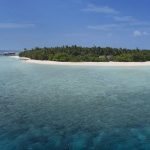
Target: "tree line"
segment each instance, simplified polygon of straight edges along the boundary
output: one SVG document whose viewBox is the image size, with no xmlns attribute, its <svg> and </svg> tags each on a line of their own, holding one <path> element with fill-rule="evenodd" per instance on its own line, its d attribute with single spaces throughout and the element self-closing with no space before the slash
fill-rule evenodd
<svg viewBox="0 0 150 150">
<path fill-rule="evenodd" d="M 24 51 L 20 52 L 19 55 L 21 57 L 26 57 L 37 60 L 48 60 L 53 61 L 72 62 L 106 62 L 110 61 L 129 62 L 139 62 L 150 61 L 150 50 L 130 49 L 122 48 L 118 48 L 104 47 L 106 48 L 100 47 L 82 47 L 74 45 L 75 46 L 70 46 L 54 47 L 46 48 L 48 47 L 41 48 L 37 47 L 32 49 L 24 49 Z"/>
</svg>

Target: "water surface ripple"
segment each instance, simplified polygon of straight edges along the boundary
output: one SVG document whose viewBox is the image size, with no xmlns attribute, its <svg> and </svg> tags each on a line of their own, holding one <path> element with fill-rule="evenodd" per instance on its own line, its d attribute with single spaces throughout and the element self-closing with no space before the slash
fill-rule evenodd
<svg viewBox="0 0 150 150">
<path fill-rule="evenodd" d="M 26 63 L 20 60 L 8 57 L 0 57 L 0 150 L 128 150 L 150 150 L 150 67 L 96 67 L 66 66 L 54 66 L 31 64 Z"/>
</svg>

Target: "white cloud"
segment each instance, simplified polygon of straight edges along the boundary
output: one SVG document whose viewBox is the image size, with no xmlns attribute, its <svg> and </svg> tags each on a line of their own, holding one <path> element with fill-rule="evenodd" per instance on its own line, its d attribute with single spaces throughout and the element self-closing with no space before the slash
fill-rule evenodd
<svg viewBox="0 0 150 150">
<path fill-rule="evenodd" d="M 128 25 L 136 27 L 148 27 L 149 29 L 150 25 L 150 22 L 136 21 L 137 22 L 128 23 Z"/>
<path fill-rule="evenodd" d="M 88 12 L 94 12 L 99 13 L 112 14 L 116 14 L 119 12 L 114 9 L 107 6 L 103 6 L 102 8 L 102 6 L 98 6 L 91 4 L 87 6 L 87 8 L 81 10 Z"/>
<path fill-rule="evenodd" d="M 33 24 L 26 24 L 12 23 L 0 23 L 0 29 L 7 29 L 20 28 L 30 28 L 36 26 Z"/>
<path fill-rule="evenodd" d="M 133 29 L 138 28 L 141 30 L 144 30 L 150 29 L 150 23 L 146 22 L 140 22 L 136 21 L 138 22 L 122 22 L 111 24 L 112 23 L 108 24 L 94 25 L 88 25 L 87 27 L 88 29 L 97 30 L 105 31 L 110 30 L 127 30 L 125 31 L 129 30 L 133 31 Z M 140 34 L 141 32 L 137 30 L 136 30 L 134 34 L 136 35 L 134 36 L 140 36 Z M 145 31 L 143 31 L 142 34 L 143 35 L 148 35 L 150 34 Z"/>
<path fill-rule="evenodd" d="M 133 22 L 137 20 L 133 17 L 131 16 L 126 16 L 118 17 L 120 16 L 115 16 L 114 19 L 115 21 L 122 22 Z"/>
<path fill-rule="evenodd" d="M 133 33 L 134 36 L 137 37 L 148 35 L 148 32 L 144 31 L 135 30 Z"/>
<path fill-rule="evenodd" d="M 87 28 L 91 29 L 104 31 L 111 30 L 111 29 L 121 27 L 117 24 L 106 24 L 104 25 L 97 25 L 93 26 L 95 25 L 91 26 L 87 26 Z"/>
<path fill-rule="evenodd" d="M 139 31 L 137 30 L 133 32 L 133 35 L 136 37 L 141 36 L 143 34 Z"/>
</svg>

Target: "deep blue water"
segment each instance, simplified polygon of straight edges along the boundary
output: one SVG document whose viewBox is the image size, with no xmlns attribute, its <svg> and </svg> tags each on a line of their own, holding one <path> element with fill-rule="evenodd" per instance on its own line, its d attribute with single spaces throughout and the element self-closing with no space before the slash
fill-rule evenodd
<svg viewBox="0 0 150 150">
<path fill-rule="evenodd" d="M 8 57 L 0 57 L 0 150 L 149 150 L 150 148 L 150 67 L 99 67 L 55 66 L 32 64 L 25 63 L 24 61 Z"/>
</svg>

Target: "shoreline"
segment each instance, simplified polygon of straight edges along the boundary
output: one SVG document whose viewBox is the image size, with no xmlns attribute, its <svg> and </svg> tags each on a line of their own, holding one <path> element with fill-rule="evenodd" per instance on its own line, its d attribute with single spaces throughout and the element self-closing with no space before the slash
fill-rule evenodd
<svg viewBox="0 0 150 150">
<path fill-rule="evenodd" d="M 17 56 L 11 56 L 9 57 L 14 58 L 22 60 L 30 60 L 30 58 L 24 57 L 20 57 L 16 55 Z"/>
<path fill-rule="evenodd" d="M 114 67 L 112 66 L 117 67 L 128 67 L 143 66 L 150 66 L 150 61 L 144 62 L 63 62 L 55 61 L 39 60 L 34 60 L 29 58 L 16 56 L 12 56 L 10 57 L 16 58 L 22 60 L 23 60 L 27 63 L 41 64 L 46 65 L 53 65 L 68 66 L 104 66 L 108 67 L 106 66 L 111 67 L 111 66 Z"/>
</svg>

